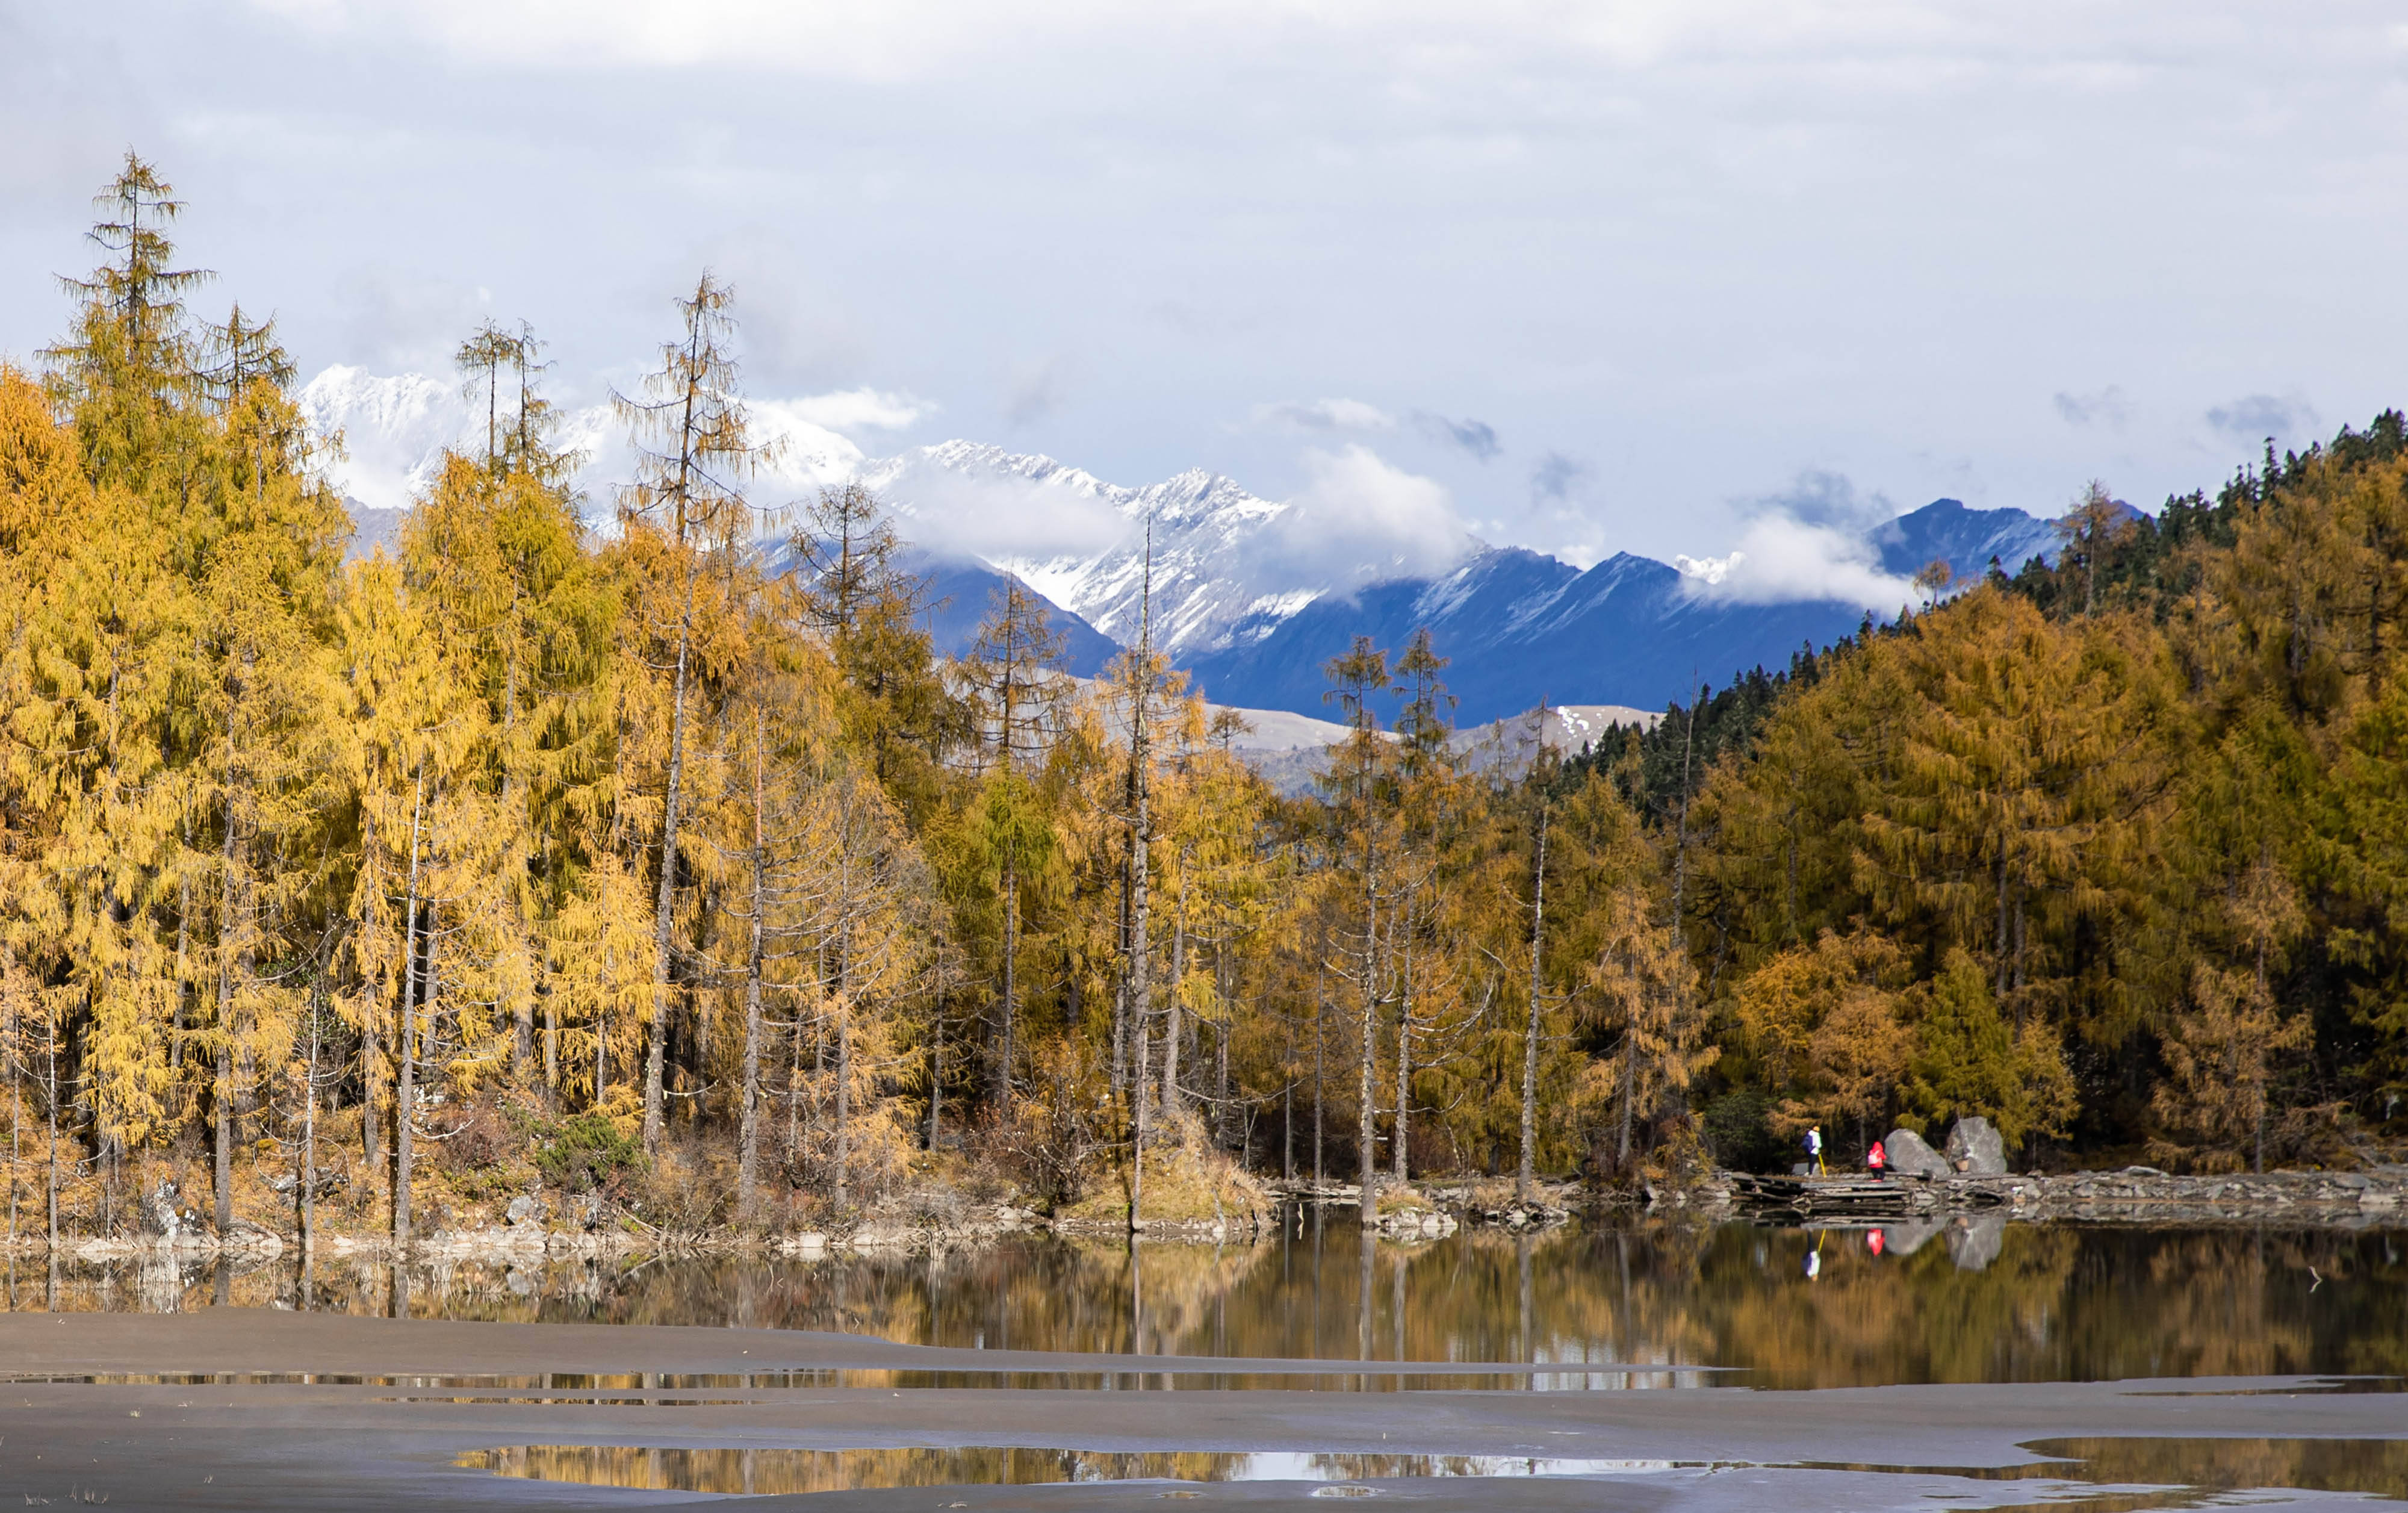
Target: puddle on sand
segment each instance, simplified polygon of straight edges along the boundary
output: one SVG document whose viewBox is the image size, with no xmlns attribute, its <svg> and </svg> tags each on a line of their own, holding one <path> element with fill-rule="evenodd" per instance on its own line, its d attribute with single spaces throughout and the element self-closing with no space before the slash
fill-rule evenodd
<svg viewBox="0 0 2408 1513">
<path fill-rule="evenodd" d="M 723 1494 L 769 1494 L 892 1488 L 1150 1481 L 1195 1482 L 1319 1481 L 1340 1495 L 1357 1483 L 1432 1477 L 1627 1477 L 1731 1469 L 1904 1475 L 2057 1484 L 2043 1493 L 2051 1506 L 2099 1510 L 2190 1506 L 2218 1493 L 2264 1489 L 2372 1494 L 2408 1500 L 2408 1441 L 2345 1439 L 2079 1438 L 2030 1442 L 2023 1448 L 2044 1459 L 2008 1467 L 1940 1467 L 1816 1463 L 1756 1463 L 1644 1460 L 1227 1451 L 1105 1452 L 1041 1448 L 909 1448 L 834 1450 L 593 1446 L 518 1446 L 468 1452 L 454 1464 L 506 1477 L 620 1488 Z M 2065 1495 L 2076 1486 L 2099 1487 L 2102 1495 Z"/>
<path fill-rule="evenodd" d="M 2081 1461 L 2078 1472 L 2055 1464 L 2042 1473 L 2099 1482 L 2175 1484 L 2216 1491 L 2271 1488 L 2369 1494 L 2408 1501 L 2408 1440 L 2286 1438 L 2214 1439 L 2155 1437 L 2063 1439 L 2029 1442 L 2024 1448 L 2038 1454 Z"/>
</svg>

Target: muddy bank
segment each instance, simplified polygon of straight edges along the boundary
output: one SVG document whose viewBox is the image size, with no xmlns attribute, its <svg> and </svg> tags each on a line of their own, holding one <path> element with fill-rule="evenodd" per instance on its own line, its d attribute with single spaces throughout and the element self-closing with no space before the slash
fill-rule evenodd
<svg viewBox="0 0 2408 1513">
<path fill-rule="evenodd" d="M 119 1508 L 630 1507 L 689 1501 L 694 1491 L 665 1487 L 611 1489 L 497 1477 L 457 1462 L 508 1447 L 609 1446 L 776 1450 L 861 1450 L 882 1447 L 1013 1446 L 1105 1452 L 1246 1451 L 1291 1456 L 1555 1458 L 1613 1463 L 1614 1475 L 1459 1482 L 1364 1478 L 1377 1493 L 1422 1507 L 1856 1508 L 2028 1505 L 2052 1483 L 1981 1480 L 1978 1469 L 2029 1465 L 2032 1442 L 2082 1436 L 2152 1435 L 2397 1439 L 2408 1436 L 2408 1393 L 2317 1391 L 2298 1377 L 1745 1392 L 1701 1389 L 1569 1392 L 1183 1391 L 1190 1373 L 1431 1372 L 1434 1364 L 929 1349 L 840 1334 L 738 1329 L 450 1323 L 221 1309 L 177 1317 L 0 1315 L 1 1497 L 86 1498 Z M 1153 1506 L 1159 1484 L 959 1488 L 844 1491 L 762 1502 L 794 1509 L 954 1506 L 1039 1510 Z M 844 1371 L 908 1371 L 933 1382 L 982 1372 L 1095 1373 L 1101 1390 L 933 1387 L 847 1386 Z M 1182 1484 L 1200 1502 L 1319 1507 L 1313 1483 Z M 1964 1467 L 1967 1473 L 1879 1474 L 1877 1467 Z"/>
</svg>

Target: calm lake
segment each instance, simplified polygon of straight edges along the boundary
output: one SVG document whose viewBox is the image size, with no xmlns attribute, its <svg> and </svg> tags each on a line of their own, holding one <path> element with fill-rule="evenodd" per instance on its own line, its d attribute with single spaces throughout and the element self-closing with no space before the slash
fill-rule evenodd
<svg viewBox="0 0 2408 1513">
<path fill-rule="evenodd" d="M 1366 1236 L 1348 1207 L 1290 1209 L 1277 1236 L 1222 1247 L 1029 1238 L 915 1254 L 834 1254 L 824 1260 L 710 1259 L 409 1265 L 321 1261 L 305 1279 L 290 1261 L 243 1270 L 136 1261 L 64 1264 L 54 1282 L 38 1260 L 19 1259 L 5 1281 L 7 1307 L 75 1310 L 169 1311 L 225 1303 L 434 1318 L 764 1327 L 856 1333 L 905 1343 L 965 1347 L 1323 1359 L 1337 1368 L 1312 1385 L 1380 1391 L 1424 1386 L 1582 1390 L 1715 1385 L 1790 1388 L 2275 1374 L 2398 1374 L 2408 1368 L 2408 1232 L 2398 1231 L 2095 1228 L 1976 1223 L 1937 1230 L 1836 1231 L 1598 1222 L 1525 1237 L 1483 1231 L 1405 1246 Z M 1429 1376 L 1354 1376 L 1342 1363 L 1365 1360 L 1440 1364 Z M 1301 1386 L 1303 1379 L 1181 1373 L 1178 1386 Z M 1537 1362 L 1551 1369 L 1508 1378 L 1461 1369 L 1490 1362 Z"/>
</svg>

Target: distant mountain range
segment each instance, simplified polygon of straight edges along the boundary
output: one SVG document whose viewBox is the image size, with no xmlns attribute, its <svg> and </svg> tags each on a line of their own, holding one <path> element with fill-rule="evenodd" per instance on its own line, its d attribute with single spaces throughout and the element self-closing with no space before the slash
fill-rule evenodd
<svg viewBox="0 0 2408 1513">
<path fill-rule="evenodd" d="M 941 648 L 965 649 L 1005 572 L 1015 573 L 1056 610 L 1069 671 L 1091 676 L 1137 634 L 1149 608 L 1155 640 L 1215 703 L 1315 717 L 1326 714 L 1325 665 L 1361 634 L 1396 652 L 1418 627 L 1429 627 L 1463 726 L 1488 724 L 1547 703 L 1656 709 L 1756 666 L 1782 667 L 1802 646 L 1825 647 L 1864 623 L 1872 596 L 1841 598 L 1748 597 L 1722 583 L 1723 563 L 1665 563 L 1623 553 L 1585 569 L 1529 550 L 1463 540 L 1434 567 L 1427 548 L 1352 537 L 1336 548 L 1305 504 L 1256 497 L 1228 478 L 1196 469 L 1140 489 L 1113 484 L 1053 459 L 956 439 L 874 460 L 837 433 L 805 425 L 787 475 L 765 482 L 794 498 L 849 477 L 867 483 L 891 506 L 938 593 L 930 627 Z M 450 389 L 417 375 L 380 377 L 338 367 L 305 385 L 300 402 L 317 426 L 346 433 L 362 543 L 397 529 L 399 506 L 430 475 L 433 456 L 483 425 Z M 2010 570 L 2056 548 L 2055 524 L 2014 509 L 1975 510 L 1945 498 L 1857 534 L 1828 537 L 1874 583 L 1899 584 L 1933 560 L 1945 561 L 1959 577 L 1977 576 L 1994 557 Z M 601 495 L 618 462 L 604 413 L 585 410 L 566 416 L 570 436 L 589 455 L 588 494 Z"/>
<path fill-rule="evenodd" d="M 1519 547 L 1486 550 L 1444 578 L 1397 581 L 1316 599 L 1256 637 L 1193 656 L 1188 665 L 1213 699 L 1280 710 L 1315 708 L 1326 683 L 1321 669 L 1359 633 L 1393 649 L 1426 625 L 1440 654 L 1452 659 L 1445 676 L 1464 724 L 1506 718 L 1545 701 L 1661 709 L 1671 700 L 1686 701 L 1698 683 L 1717 686 L 1756 665 L 1777 670 L 1803 646 L 1820 649 L 1860 627 L 1869 612 L 1858 604 L 1828 600 L 1751 603 L 1699 593 L 1695 578 L 1656 560 L 1621 553 L 1585 570 Z M 1978 575 L 1994 556 L 2011 569 L 2055 547 L 2055 526 L 2014 510 L 1976 511 L 1944 498 L 1877 528 L 1869 538 L 1886 571 L 1904 578 L 1939 559 L 1959 576 Z"/>
<path fill-rule="evenodd" d="M 1362 581 L 1285 590 L 1247 581 L 1260 540 L 1290 507 L 1251 496 L 1226 478 L 1195 471 L 1143 489 L 1120 488 L 1046 459 L 954 441 L 872 465 L 867 477 L 900 514 L 910 515 L 918 489 L 1001 475 L 1020 485 L 1019 498 L 1054 489 L 1102 501 L 1130 518 L 1154 517 L 1152 591 L 1154 636 L 1216 703 L 1326 715 L 1324 666 L 1361 633 L 1393 653 L 1421 627 L 1429 627 L 1462 725 L 1488 723 L 1548 702 L 1656 708 L 1756 666 L 1781 667 L 1802 646 L 1823 647 L 1860 627 L 1868 613 L 1862 603 L 1827 599 L 1755 602 L 1722 596 L 1698 574 L 1624 553 L 1585 569 L 1528 549 L 1473 544 L 1462 563 L 1442 574 L 1379 577 L 1376 563 L 1356 570 Z M 937 571 L 953 603 L 938 622 L 939 640 L 966 641 L 1004 571 L 1013 571 L 1054 604 L 1074 639 L 1070 670 L 1088 676 L 1138 632 L 1145 567 L 1142 542 L 1129 539 L 1094 555 L 943 562 Z M 1960 577 L 1978 576 L 1994 557 L 2011 570 L 2056 549 L 2056 526 L 2014 509 L 1978 510 L 1943 498 L 1857 537 L 1863 556 L 1901 581 L 1938 560 Z"/>
</svg>

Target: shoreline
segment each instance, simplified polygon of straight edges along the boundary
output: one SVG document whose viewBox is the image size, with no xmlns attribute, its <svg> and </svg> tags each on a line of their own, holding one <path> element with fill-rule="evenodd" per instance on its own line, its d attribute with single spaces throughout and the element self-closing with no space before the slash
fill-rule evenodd
<svg viewBox="0 0 2408 1513">
<path fill-rule="evenodd" d="M 2408 1214 L 2408 1168 L 2383 1168 L 2363 1172 L 2279 1172 L 2258 1174 L 2177 1175 L 2146 1167 L 2057 1174 L 1918 1175 L 1893 1174 L 1885 1180 L 1885 1198 L 1905 1207 L 1911 1219 L 1988 1212 L 2016 1222 L 2199 1225 L 2286 1220 L 2318 1227 L 2364 1228 L 2401 1223 Z M 1689 1209 L 1702 1216 L 1744 1218 L 1799 1213 L 1778 1198 L 1751 1198 L 1749 1188 L 1758 1180 L 1742 1174 L 1721 1173 L 1695 1189 L 1649 1192 L 1650 1211 Z M 1803 1220 L 1847 1218 L 1848 1201 L 1843 1197 L 1798 1216 Z M 1884 1216 L 1868 1216 L 1866 1223 L 1884 1223 Z"/>
<path fill-rule="evenodd" d="M 2017 1222 L 2154 1226 L 2287 1222 L 2310 1227 L 2357 1229 L 2408 1223 L 2408 1169 L 2196 1176 L 2131 1168 L 2047 1175 L 1891 1177 L 1914 1220 L 1978 1214 Z M 977 1218 L 929 1226 L 867 1222 L 849 1231 L 663 1235 L 603 1227 L 582 1231 L 529 1224 L 440 1232 L 412 1240 L 402 1253 L 415 1260 L 536 1261 L 685 1255 L 760 1255 L 806 1260 L 846 1252 L 879 1253 L 969 1246 L 1036 1235 L 1091 1241 L 1129 1238 L 1126 1222 L 1082 1217 L 1052 1218 L 1004 1203 Z M 1764 1221 L 1847 1225 L 1844 1210 L 1800 1214 L 1750 1204 L 1741 1174 L 1718 1173 L 1694 1187 L 1651 1187 L 1635 1195 L 1544 1183 L 1527 1206 L 1498 1202 L 1485 1184 L 1416 1183 L 1412 1204 L 1367 1228 L 1402 1244 L 1436 1239 L 1463 1229 L 1537 1230 L 1602 1214 L 1627 1213 L 1702 1222 Z M 189 1232 L 172 1238 L 62 1234 L 61 1258 L 92 1262 L 161 1258 L 276 1261 L 302 1253 L 298 1233 L 245 1222 L 227 1239 Z M 1154 1244 L 1212 1246 L 1253 1243 L 1279 1220 L 1250 1215 L 1210 1220 L 1146 1220 L 1135 1235 Z M 397 1251 L 390 1237 L 331 1232 L 310 1246 L 318 1258 L 391 1260 Z M 1361 1192 L 1354 1185 L 1268 1184 L 1276 1203 L 1356 1205 Z M 0 1255 L 46 1257 L 50 1248 L 41 1231 L 21 1231 L 13 1244 L 0 1238 Z M 1899 1222 L 1894 1216 L 1862 1219 L 1868 1226 Z"/>
</svg>

